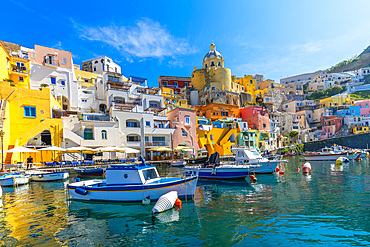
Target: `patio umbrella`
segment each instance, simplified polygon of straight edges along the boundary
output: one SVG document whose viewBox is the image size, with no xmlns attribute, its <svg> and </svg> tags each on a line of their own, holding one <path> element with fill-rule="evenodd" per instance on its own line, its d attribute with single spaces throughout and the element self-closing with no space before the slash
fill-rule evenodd
<svg viewBox="0 0 370 247">
<path fill-rule="evenodd" d="M 128 153 L 140 153 L 140 151 L 139 150 L 127 147 L 123 148 L 126 150 L 123 152 Z"/>
<path fill-rule="evenodd" d="M 75 147 L 67 148 L 66 151 L 68 153 L 93 153 L 97 151 L 95 150 L 87 147 L 81 146 L 79 147 Z"/>
<path fill-rule="evenodd" d="M 119 148 L 118 147 L 106 146 L 108 147 L 97 148 L 96 150 L 100 152 L 118 152 L 119 150 Z"/>
<path fill-rule="evenodd" d="M 48 147 L 44 148 L 38 150 L 40 151 L 54 151 L 53 154 L 54 157 L 52 157 L 53 161 L 55 156 L 55 151 L 65 152 L 67 150 L 56 146 L 49 146 L 51 147 Z M 42 156 L 41 157 L 42 159 Z M 43 159 L 42 160 L 43 162 Z"/>
<path fill-rule="evenodd" d="M 178 147 L 174 148 L 174 150 L 180 150 L 189 149 L 189 147 L 183 146 L 176 146 Z"/>
<path fill-rule="evenodd" d="M 23 161 L 22 161 L 24 164 L 24 158 L 25 160 L 24 154 L 27 153 L 34 153 L 38 152 L 38 151 L 21 146 L 5 151 L 5 153 L 22 153 L 23 155 Z"/>
<path fill-rule="evenodd" d="M 158 147 L 158 149 L 157 147 L 155 151 L 164 152 L 168 152 L 172 151 L 172 149 L 167 147 Z"/>
</svg>

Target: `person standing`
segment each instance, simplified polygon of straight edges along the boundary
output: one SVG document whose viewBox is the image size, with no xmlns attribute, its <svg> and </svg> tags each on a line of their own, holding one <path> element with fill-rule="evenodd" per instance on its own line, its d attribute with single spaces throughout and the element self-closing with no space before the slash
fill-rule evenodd
<svg viewBox="0 0 370 247">
<path fill-rule="evenodd" d="M 27 159 L 27 170 L 32 167 L 33 159 L 30 155 Z"/>
</svg>

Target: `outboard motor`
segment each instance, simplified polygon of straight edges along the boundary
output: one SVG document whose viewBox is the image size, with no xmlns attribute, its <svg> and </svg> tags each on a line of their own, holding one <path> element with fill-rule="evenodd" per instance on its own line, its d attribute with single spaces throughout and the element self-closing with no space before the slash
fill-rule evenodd
<svg viewBox="0 0 370 247">
<path fill-rule="evenodd" d="M 210 157 L 208 161 L 209 165 L 214 166 L 219 166 L 220 164 L 220 157 L 218 152 L 214 152 L 216 153 L 213 153 Z"/>
</svg>

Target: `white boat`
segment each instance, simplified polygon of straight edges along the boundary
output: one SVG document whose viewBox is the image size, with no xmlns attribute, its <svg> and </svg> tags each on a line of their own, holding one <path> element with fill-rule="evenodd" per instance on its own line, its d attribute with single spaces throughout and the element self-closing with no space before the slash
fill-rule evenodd
<svg viewBox="0 0 370 247">
<path fill-rule="evenodd" d="M 4 187 L 7 186 L 14 186 L 28 184 L 30 180 L 30 176 L 19 173 L 9 173 L 11 174 L 6 174 L 2 176 L 0 176 L 0 185 Z"/>
<path fill-rule="evenodd" d="M 41 182 L 52 181 L 63 180 L 69 177 L 69 173 L 65 171 L 57 171 L 39 170 L 34 170 L 30 171 L 26 171 L 25 173 L 31 177 L 31 181 L 37 181 Z"/>
<path fill-rule="evenodd" d="M 236 148 L 232 151 L 236 151 L 236 155 L 233 159 L 235 161 L 226 161 L 218 163 L 209 162 L 213 165 L 207 165 L 207 163 L 204 165 L 193 166 L 189 166 L 185 167 L 185 171 L 190 172 L 199 172 L 199 178 L 208 179 L 242 179 L 246 178 L 250 174 L 270 174 L 274 172 L 276 168 L 279 163 L 288 162 L 284 160 L 269 160 L 261 156 L 256 149 Z M 212 153 L 210 160 L 212 159 Z M 227 158 L 230 160 L 230 157 Z"/>
<path fill-rule="evenodd" d="M 181 167 L 179 168 L 184 167 L 185 167 L 186 163 L 187 162 L 183 161 L 179 160 L 180 161 L 175 160 L 173 161 L 171 161 L 171 166 L 174 167 Z"/>
<path fill-rule="evenodd" d="M 336 161 L 339 157 L 348 155 L 344 152 L 336 152 L 332 149 L 334 148 L 324 148 L 320 151 L 322 152 L 311 153 L 304 155 L 304 159 L 307 161 Z"/>
<path fill-rule="evenodd" d="M 175 203 L 178 198 L 178 196 L 177 191 L 171 191 L 161 196 L 156 203 L 152 210 L 153 213 L 158 213 L 163 212 L 170 209 L 174 207 Z"/>
<path fill-rule="evenodd" d="M 148 198 L 151 200 L 157 200 L 161 196 L 171 191 L 177 191 L 179 198 L 192 198 L 194 195 L 198 178 L 195 174 L 189 174 L 189 176 L 181 177 L 160 177 L 155 166 L 145 164 L 143 157 L 142 162 L 141 164 L 121 165 L 123 164 L 113 165 L 106 169 L 106 180 L 91 180 L 72 183 L 67 186 L 68 191 L 72 199 L 103 201 L 139 202 L 143 201 L 143 199 Z"/>
</svg>

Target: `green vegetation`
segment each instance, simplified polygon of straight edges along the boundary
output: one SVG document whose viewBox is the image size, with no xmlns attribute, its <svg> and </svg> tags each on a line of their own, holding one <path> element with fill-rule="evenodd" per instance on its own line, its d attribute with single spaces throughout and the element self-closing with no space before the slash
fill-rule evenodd
<svg viewBox="0 0 370 247">
<path fill-rule="evenodd" d="M 306 97 L 306 99 L 313 100 L 317 100 L 327 98 L 340 93 L 344 92 L 346 89 L 346 87 L 344 86 L 335 86 L 330 88 L 329 88 L 326 90 L 316 91 L 318 92 L 313 93 L 310 95 Z"/>
<path fill-rule="evenodd" d="M 361 100 L 370 99 L 370 91 L 360 91 L 355 93 L 354 93 L 350 95 L 352 99 L 353 98 L 355 100 Z"/>
<path fill-rule="evenodd" d="M 300 133 L 297 131 L 291 131 L 289 134 L 289 136 L 293 138 L 294 137 L 295 137 Z"/>
<path fill-rule="evenodd" d="M 336 69 L 340 67 L 346 66 L 346 65 L 355 61 L 359 59 L 361 57 L 359 56 L 355 55 L 357 56 L 355 56 L 352 58 L 348 60 L 345 60 L 335 65 L 328 69 L 327 68 L 327 72 L 331 72 Z"/>
<path fill-rule="evenodd" d="M 307 89 L 309 85 L 309 82 L 308 82 L 304 84 L 303 87 L 303 91 L 306 95 L 307 92 Z"/>
</svg>

